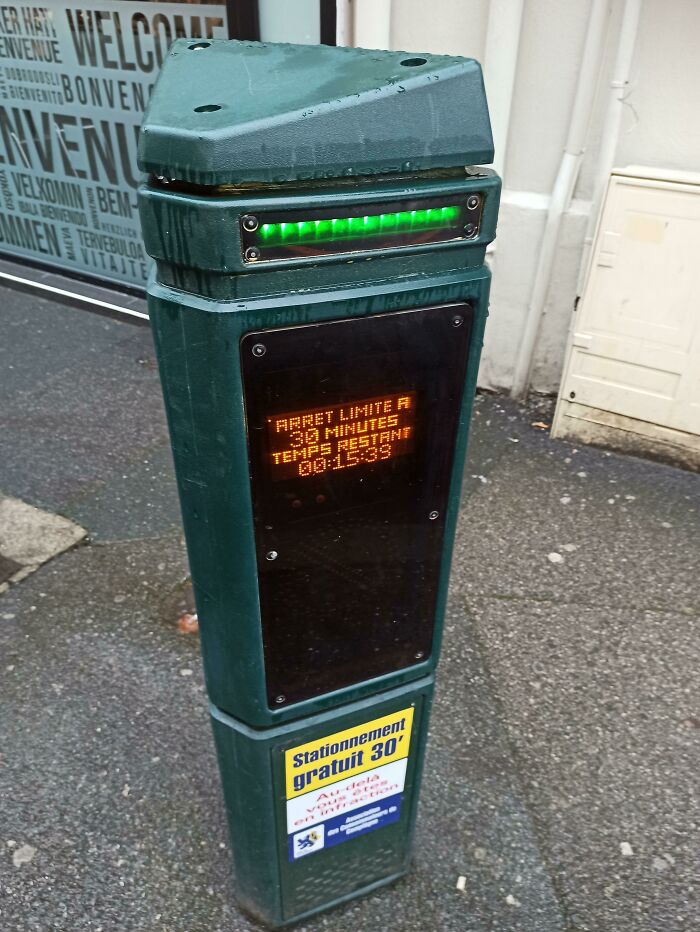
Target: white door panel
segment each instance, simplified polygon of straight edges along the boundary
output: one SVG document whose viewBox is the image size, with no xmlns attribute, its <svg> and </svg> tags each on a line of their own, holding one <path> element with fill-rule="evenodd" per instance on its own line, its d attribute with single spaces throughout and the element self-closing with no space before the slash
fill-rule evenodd
<svg viewBox="0 0 700 932">
<path fill-rule="evenodd" d="M 561 395 L 581 405 L 687 432 L 700 434 L 700 185 L 613 175 L 608 189 L 588 277 L 578 310 Z"/>
</svg>

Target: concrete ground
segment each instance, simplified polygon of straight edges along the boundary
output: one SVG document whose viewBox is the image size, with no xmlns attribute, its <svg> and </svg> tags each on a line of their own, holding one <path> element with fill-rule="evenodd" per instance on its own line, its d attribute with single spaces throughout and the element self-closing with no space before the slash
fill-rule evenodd
<svg viewBox="0 0 700 932">
<path fill-rule="evenodd" d="M 453 572 L 450 606 L 418 826 L 414 870 L 404 882 L 306 924 L 306 930 L 444 930 L 448 932 L 665 932 L 696 929 L 700 921 L 691 883 L 697 863 L 698 667 L 700 484 L 697 476 L 657 464 L 557 442 L 531 424 L 547 414 L 484 395 L 477 402 Z M 0 929 L 109 932 L 212 932 L 258 928 L 237 910 L 232 891 L 227 836 L 196 637 L 177 631 L 176 610 L 187 571 L 163 412 L 149 331 L 5 289 L 0 294 L 0 491 L 87 528 L 88 541 L 59 555 L 0 597 Z"/>
</svg>

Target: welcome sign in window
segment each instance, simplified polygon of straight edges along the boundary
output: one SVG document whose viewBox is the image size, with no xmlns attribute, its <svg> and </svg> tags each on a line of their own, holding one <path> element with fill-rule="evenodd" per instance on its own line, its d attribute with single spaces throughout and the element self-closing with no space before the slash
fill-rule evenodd
<svg viewBox="0 0 700 932">
<path fill-rule="evenodd" d="M 97 278 L 139 287 L 145 285 L 150 261 L 142 248 L 135 193 L 139 179 L 136 163 L 138 132 L 149 95 L 169 46 L 177 37 L 227 38 L 226 6 L 212 3 L 135 3 L 128 0 L 107 0 L 91 5 L 72 0 L 50 1 L 44 4 L 16 3 L 0 7 L 0 252 Z"/>
</svg>

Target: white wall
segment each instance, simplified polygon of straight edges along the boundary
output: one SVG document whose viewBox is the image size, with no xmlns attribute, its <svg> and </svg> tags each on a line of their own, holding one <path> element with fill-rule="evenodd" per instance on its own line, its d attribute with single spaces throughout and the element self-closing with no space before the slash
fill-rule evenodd
<svg viewBox="0 0 700 932">
<path fill-rule="evenodd" d="M 689 170 L 700 169 L 700 4 L 695 0 L 644 0 L 632 76 L 634 89 L 629 99 L 618 147 L 618 164 L 640 164 Z"/>
<path fill-rule="evenodd" d="M 397 50 L 430 52 L 436 54 L 457 54 L 480 59 L 483 51 L 488 17 L 488 0 L 399 0 L 392 0 L 391 47 Z"/>
<path fill-rule="evenodd" d="M 504 172 L 504 191 L 496 249 L 492 259 L 494 282 L 480 381 L 485 388 L 509 389 L 529 297 L 548 200 L 563 149 L 582 56 L 591 0 L 525 0 L 521 39 Z M 630 89 L 617 148 L 616 165 L 639 164 L 693 170 L 700 168 L 700 0 L 643 0 Z M 564 219 L 551 286 L 534 361 L 532 387 L 540 391 L 556 392 L 561 375 L 566 337 L 572 313 L 585 228 L 592 195 L 592 179 L 624 0 L 610 0 L 608 35 L 583 164 L 571 209 Z M 391 0 L 391 47 L 399 50 L 465 55 L 482 60 L 488 21 L 489 0 Z"/>
</svg>

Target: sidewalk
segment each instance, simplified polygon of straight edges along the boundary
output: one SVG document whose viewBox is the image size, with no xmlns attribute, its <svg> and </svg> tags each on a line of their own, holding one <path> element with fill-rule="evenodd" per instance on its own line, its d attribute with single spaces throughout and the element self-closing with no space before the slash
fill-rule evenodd
<svg viewBox="0 0 700 932">
<path fill-rule="evenodd" d="M 691 897 L 698 813 L 693 791 L 700 767 L 693 677 L 698 669 L 700 482 L 697 476 L 657 464 L 557 442 L 531 424 L 541 416 L 498 398 L 481 395 L 477 403 L 453 571 L 451 597 L 411 876 L 391 888 L 306 924 L 304 929 L 443 932 L 677 932 L 697 927 L 698 909 Z M 0 288 L 0 493 L 66 517 L 88 531 L 87 541 L 55 558 L 0 597 L 0 929 L 108 932 L 219 932 L 259 928 L 237 911 L 232 891 L 228 842 L 196 637 L 178 632 L 173 608 L 187 572 L 168 442 L 149 330 Z"/>
</svg>

